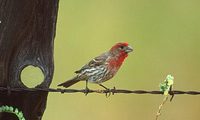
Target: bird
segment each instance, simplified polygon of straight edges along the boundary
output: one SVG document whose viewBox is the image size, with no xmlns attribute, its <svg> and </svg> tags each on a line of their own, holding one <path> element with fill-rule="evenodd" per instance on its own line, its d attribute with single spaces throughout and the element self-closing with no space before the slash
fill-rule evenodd
<svg viewBox="0 0 200 120">
<path fill-rule="evenodd" d="M 88 82 L 92 83 L 96 83 L 107 90 L 109 89 L 102 84 L 102 83 L 114 77 L 120 68 L 124 61 L 127 57 L 129 53 L 133 51 L 133 48 L 126 42 L 121 42 L 117 43 L 113 46 L 106 52 L 101 54 L 90 61 L 86 64 L 80 69 L 74 72 L 77 74 L 72 78 L 58 85 L 58 86 L 62 86 L 66 88 L 67 88 L 81 81 L 86 81 L 86 89 L 89 90 L 88 86 Z"/>
</svg>

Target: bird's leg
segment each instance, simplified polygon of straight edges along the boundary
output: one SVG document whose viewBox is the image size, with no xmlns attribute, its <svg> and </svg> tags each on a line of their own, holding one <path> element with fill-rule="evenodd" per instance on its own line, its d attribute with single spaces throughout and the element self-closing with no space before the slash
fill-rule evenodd
<svg viewBox="0 0 200 120">
<path fill-rule="evenodd" d="M 110 89 L 101 84 L 99 84 L 100 86 L 107 90 Z"/>
<path fill-rule="evenodd" d="M 106 89 L 106 93 L 105 91 L 106 94 L 106 97 L 108 97 L 112 94 L 111 93 L 110 89 L 101 84 L 98 84 L 105 89 Z"/>
<path fill-rule="evenodd" d="M 86 84 L 85 93 L 86 97 L 89 92 L 88 84 L 88 80 L 86 80 Z"/>
</svg>

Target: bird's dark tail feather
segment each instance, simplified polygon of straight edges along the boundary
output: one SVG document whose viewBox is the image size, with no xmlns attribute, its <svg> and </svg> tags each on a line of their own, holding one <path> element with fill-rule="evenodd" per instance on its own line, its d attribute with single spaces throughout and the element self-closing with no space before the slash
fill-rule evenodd
<svg viewBox="0 0 200 120">
<path fill-rule="evenodd" d="M 66 87 L 66 88 L 71 86 L 76 83 L 80 81 L 77 76 L 65 82 L 58 85 L 59 86 L 61 86 Z"/>
</svg>

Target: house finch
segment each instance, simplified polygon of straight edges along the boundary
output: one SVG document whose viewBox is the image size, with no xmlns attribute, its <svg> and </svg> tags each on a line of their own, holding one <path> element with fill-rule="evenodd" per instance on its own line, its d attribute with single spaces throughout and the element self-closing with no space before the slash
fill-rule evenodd
<svg viewBox="0 0 200 120">
<path fill-rule="evenodd" d="M 58 85 L 59 86 L 68 87 L 80 81 L 86 81 L 86 89 L 88 89 L 87 84 L 89 82 L 98 84 L 103 87 L 103 88 L 108 89 L 108 88 L 102 85 L 102 83 L 112 78 L 117 72 L 121 66 L 125 59 L 128 55 L 128 53 L 133 51 L 133 49 L 127 44 L 129 43 L 121 42 L 123 43 L 118 43 L 113 46 L 109 51 L 102 54 L 100 56 L 96 57 L 93 59 L 87 64 L 83 66 L 80 70 L 74 72 L 77 74 L 77 75 L 71 79 L 65 82 Z"/>
</svg>

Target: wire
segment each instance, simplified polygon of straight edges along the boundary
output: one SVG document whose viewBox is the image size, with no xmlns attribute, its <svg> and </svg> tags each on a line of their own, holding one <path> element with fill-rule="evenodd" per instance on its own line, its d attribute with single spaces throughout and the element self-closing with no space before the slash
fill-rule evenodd
<svg viewBox="0 0 200 120">
<path fill-rule="evenodd" d="M 88 89 L 90 90 L 82 89 L 64 89 L 56 88 L 58 89 L 50 88 L 12 88 L 0 87 L 0 91 L 5 91 L 9 92 L 16 91 L 14 92 L 21 91 L 25 91 L 34 92 L 38 91 L 43 92 L 50 92 L 71 93 L 88 93 L 86 94 L 91 93 L 110 93 L 114 94 L 118 93 L 127 94 L 163 94 L 163 92 L 159 91 L 155 91 L 139 90 L 131 90 L 119 89 L 115 89 L 115 86 L 113 89 L 105 90 L 94 90 Z M 183 94 L 192 95 L 200 95 L 200 91 L 183 91 L 177 90 L 173 90 L 168 92 L 170 93 L 168 94 L 172 95 L 176 95 L 174 94 L 179 95 Z"/>
</svg>

